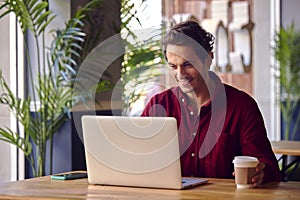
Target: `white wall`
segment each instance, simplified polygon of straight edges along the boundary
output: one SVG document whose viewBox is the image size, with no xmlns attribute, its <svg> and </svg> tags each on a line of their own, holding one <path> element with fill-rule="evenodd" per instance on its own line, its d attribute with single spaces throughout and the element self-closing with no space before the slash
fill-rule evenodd
<svg viewBox="0 0 300 200">
<path fill-rule="evenodd" d="M 278 111 L 277 106 L 275 100 L 275 92 L 273 71 L 272 69 L 273 65 L 272 48 L 271 48 L 274 37 L 274 32 L 276 28 L 278 22 L 277 18 L 279 17 L 279 8 L 275 7 L 277 1 L 279 4 L 279 0 L 253 0 L 253 19 L 255 26 L 253 33 L 253 43 L 254 41 L 253 50 L 253 84 L 254 96 L 258 103 L 263 115 L 268 133 L 269 139 L 274 140 L 278 139 L 279 132 L 278 125 Z"/>
<path fill-rule="evenodd" d="M 10 62 L 9 55 L 10 57 L 9 50 L 9 44 L 10 40 L 9 29 L 9 18 L 8 16 L 6 17 L 1 19 L 0 22 L 0 45 L 0 53 L 1 51 L 0 58 L 0 68 L 2 71 L 3 76 L 5 76 L 6 80 L 9 81 L 10 79 L 10 69 L 9 71 Z M 0 182 L 3 182 L 10 181 L 11 173 L 11 162 L 10 155 L 11 151 L 10 147 L 11 145 L 2 141 L 0 141 L 0 159 L 1 157 L 0 166 Z M 0 127 L 4 127 L 5 126 L 10 127 L 10 115 L 9 111 L 7 107 L 3 105 L 0 105 Z"/>
</svg>

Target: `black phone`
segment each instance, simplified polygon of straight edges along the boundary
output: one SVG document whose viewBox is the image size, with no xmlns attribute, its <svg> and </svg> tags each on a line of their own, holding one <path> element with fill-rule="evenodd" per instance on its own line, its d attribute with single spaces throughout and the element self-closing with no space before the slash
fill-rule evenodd
<svg viewBox="0 0 300 200">
<path fill-rule="evenodd" d="M 74 179 L 87 178 L 87 173 L 83 172 L 75 172 L 73 173 L 69 173 L 61 174 L 51 175 L 51 179 L 58 180 L 70 180 Z"/>
</svg>

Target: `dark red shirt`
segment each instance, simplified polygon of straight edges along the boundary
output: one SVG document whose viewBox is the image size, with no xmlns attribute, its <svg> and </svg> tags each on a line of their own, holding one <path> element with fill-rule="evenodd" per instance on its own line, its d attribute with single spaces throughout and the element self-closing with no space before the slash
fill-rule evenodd
<svg viewBox="0 0 300 200">
<path fill-rule="evenodd" d="M 264 182 L 271 181 L 280 181 L 280 174 L 278 164 L 267 136 L 263 118 L 255 100 L 246 93 L 228 85 L 221 83 L 221 81 L 214 73 L 209 72 L 216 85 L 216 89 L 212 93 L 211 101 L 205 105 L 201 107 L 199 115 L 195 114 L 187 103 L 187 97 L 179 87 L 174 87 L 152 97 L 143 111 L 142 116 L 162 116 L 175 117 L 177 121 L 181 158 L 181 168 L 183 176 L 213 177 L 220 178 L 233 178 L 232 173 L 234 171 L 232 162 L 234 156 L 241 155 L 253 156 L 258 158 L 260 162 L 264 162 L 266 166 L 264 170 Z"/>
</svg>

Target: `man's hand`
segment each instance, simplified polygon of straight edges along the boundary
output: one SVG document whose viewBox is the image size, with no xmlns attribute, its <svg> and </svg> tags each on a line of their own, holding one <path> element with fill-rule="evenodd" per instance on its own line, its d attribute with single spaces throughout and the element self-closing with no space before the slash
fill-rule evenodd
<svg viewBox="0 0 300 200">
<path fill-rule="evenodd" d="M 265 168 L 265 164 L 262 162 L 260 162 L 256 167 L 256 175 L 251 179 L 253 183 L 254 188 L 255 187 L 257 187 L 261 186 L 261 185 L 263 181 L 264 174 L 263 169 Z"/>
</svg>

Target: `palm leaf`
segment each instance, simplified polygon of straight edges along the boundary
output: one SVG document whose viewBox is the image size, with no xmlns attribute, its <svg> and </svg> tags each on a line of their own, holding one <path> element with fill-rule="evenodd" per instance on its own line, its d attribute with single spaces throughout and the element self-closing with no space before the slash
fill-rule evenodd
<svg viewBox="0 0 300 200">
<path fill-rule="evenodd" d="M 0 72 L 0 86 L 3 92 L 0 98 L 0 103 L 9 106 L 15 116 L 19 122 L 23 125 L 25 130 L 27 131 L 31 126 L 30 125 L 30 120 L 29 122 L 30 117 L 28 117 L 30 114 L 30 99 L 25 100 L 17 99 L 12 92 L 6 83 L 1 71 Z M 1 140 L 9 142 L 15 145 L 23 151 L 27 157 L 31 152 L 31 144 L 27 143 L 28 141 L 21 138 L 18 134 L 7 128 L 6 129 L 0 128 L 0 130 Z"/>
<path fill-rule="evenodd" d="M 22 137 L 18 134 L 12 131 L 11 129 L 7 128 L 0 128 L 0 140 L 10 143 L 14 145 L 18 148 L 22 150 L 24 153 L 26 157 L 30 156 L 32 149 L 31 143 L 27 141 Z"/>
<path fill-rule="evenodd" d="M 32 0 L 22 1 L 24 0 L 4 0 L 4 4 L 0 7 L 0 9 L 5 8 L 7 8 L 7 11 L 3 13 L 0 17 L 1 18 L 5 16 L 11 12 L 15 13 L 15 14 L 20 25 L 23 33 L 27 33 L 26 32 L 28 28 L 35 36 L 39 36 L 44 30 L 47 26 L 54 18 L 55 17 L 51 11 L 47 11 L 48 5 L 48 3 L 44 1 Z"/>
</svg>

